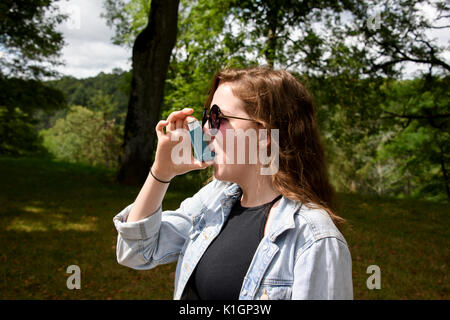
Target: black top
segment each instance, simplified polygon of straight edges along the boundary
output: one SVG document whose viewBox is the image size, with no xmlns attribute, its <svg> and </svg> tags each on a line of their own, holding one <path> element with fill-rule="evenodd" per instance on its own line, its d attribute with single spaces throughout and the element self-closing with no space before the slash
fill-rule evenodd
<svg viewBox="0 0 450 320">
<path fill-rule="evenodd" d="M 263 237 L 266 220 L 271 207 L 282 196 L 280 195 L 268 203 L 255 207 L 242 207 L 240 201 L 236 201 L 231 210 L 228 218 L 218 236 L 214 239 L 201 258 L 187 284 L 181 300 L 237 300 L 246 274 L 258 245 Z"/>
</svg>

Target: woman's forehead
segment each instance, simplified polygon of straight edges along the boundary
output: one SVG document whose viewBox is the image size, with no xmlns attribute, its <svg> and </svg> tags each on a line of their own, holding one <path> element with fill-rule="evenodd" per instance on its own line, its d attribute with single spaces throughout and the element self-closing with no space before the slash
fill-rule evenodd
<svg viewBox="0 0 450 320">
<path fill-rule="evenodd" d="M 219 85 L 214 94 L 210 107 L 215 104 L 218 105 L 221 110 L 225 113 L 233 113 L 240 112 L 244 111 L 243 106 L 243 101 L 241 100 L 233 94 L 231 85 L 227 83 Z"/>
</svg>

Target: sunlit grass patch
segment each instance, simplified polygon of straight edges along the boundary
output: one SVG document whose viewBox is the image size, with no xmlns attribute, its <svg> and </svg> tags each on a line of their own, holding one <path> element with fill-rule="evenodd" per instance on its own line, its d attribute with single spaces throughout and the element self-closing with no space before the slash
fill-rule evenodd
<svg viewBox="0 0 450 320">
<path fill-rule="evenodd" d="M 11 217 L 5 227 L 5 231 L 43 232 L 50 231 L 97 231 L 99 218 L 95 216 L 91 216 L 81 215 L 74 212 L 69 208 L 51 208 L 53 207 L 48 208 L 26 205 L 19 209 L 16 204 L 12 204 L 11 208 L 14 208 L 15 216 Z"/>
<path fill-rule="evenodd" d="M 23 218 L 16 218 L 9 222 L 9 223 L 5 230 L 8 231 L 13 231 L 36 232 L 44 232 L 53 230 L 62 231 L 96 231 L 97 229 L 96 224 L 92 222 L 82 223 L 78 222 L 67 222 L 55 220 L 51 221 L 40 221 Z"/>
<path fill-rule="evenodd" d="M 41 208 L 33 206 L 26 206 L 22 209 L 26 212 L 33 213 L 41 213 L 45 211 L 44 208 Z"/>
</svg>

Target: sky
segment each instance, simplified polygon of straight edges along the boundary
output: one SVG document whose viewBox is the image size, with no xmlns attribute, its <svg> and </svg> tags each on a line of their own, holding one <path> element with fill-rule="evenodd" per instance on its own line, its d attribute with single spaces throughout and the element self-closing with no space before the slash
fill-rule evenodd
<svg viewBox="0 0 450 320">
<path fill-rule="evenodd" d="M 106 25 L 106 20 L 99 15 L 106 10 L 103 7 L 103 0 L 68 0 L 59 2 L 60 11 L 69 15 L 69 19 L 58 26 L 58 30 L 62 32 L 66 43 L 62 50 L 62 59 L 66 65 L 55 69 L 64 75 L 69 75 L 79 78 L 84 78 L 94 76 L 101 72 L 109 73 L 115 68 L 120 68 L 128 71 L 131 67 L 131 48 L 112 44 L 111 38 L 114 33 L 112 29 Z"/>
<path fill-rule="evenodd" d="M 111 38 L 115 32 L 106 25 L 106 20 L 99 15 L 106 10 L 103 7 L 103 0 L 65 0 L 58 2 L 62 12 L 69 14 L 69 19 L 57 27 L 63 34 L 66 44 L 62 51 L 62 59 L 66 65 L 56 68 L 62 75 L 69 75 L 79 78 L 84 78 L 94 76 L 101 72 L 109 73 L 115 68 L 120 68 L 128 71 L 131 67 L 131 61 L 132 49 L 124 46 L 119 46 L 112 44 Z M 437 29 L 429 36 L 438 38 L 440 42 L 450 48 L 450 35 L 447 30 Z M 413 65 L 407 69 L 411 76 L 417 71 L 417 67 Z M 444 56 L 447 61 L 450 60 L 450 49 L 447 49 Z M 432 13 L 428 8 L 424 8 L 424 12 L 431 17 Z"/>
</svg>

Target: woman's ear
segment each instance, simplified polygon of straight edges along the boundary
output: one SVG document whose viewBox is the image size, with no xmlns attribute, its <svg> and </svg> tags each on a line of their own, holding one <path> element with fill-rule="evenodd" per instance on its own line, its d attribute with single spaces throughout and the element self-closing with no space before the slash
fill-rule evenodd
<svg viewBox="0 0 450 320">
<path fill-rule="evenodd" d="M 271 147 L 270 146 L 271 141 L 270 136 L 270 130 L 265 129 L 265 128 L 262 127 L 258 129 L 258 135 L 259 143 L 260 147 L 267 148 Z"/>
</svg>

